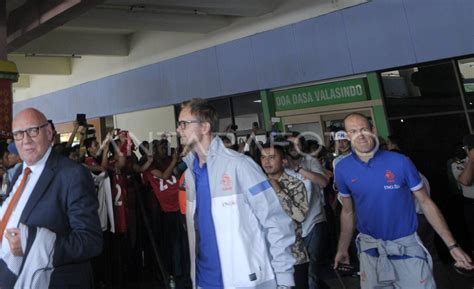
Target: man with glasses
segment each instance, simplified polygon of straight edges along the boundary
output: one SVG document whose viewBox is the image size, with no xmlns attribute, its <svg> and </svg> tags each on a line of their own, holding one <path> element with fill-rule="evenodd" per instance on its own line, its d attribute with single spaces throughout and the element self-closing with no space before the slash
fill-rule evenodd
<svg viewBox="0 0 474 289">
<path fill-rule="evenodd" d="M 219 137 L 214 137 L 212 133 L 217 121 L 217 114 L 214 108 L 202 99 L 194 99 L 182 104 L 177 130 L 180 136 L 181 142 L 189 152 L 184 159 L 188 167 L 185 176 L 187 207 L 186 215 L 191 257 L 191 276 L 196 288 L 265 288 L 288 287 L 294 285 L 293 272 L 294 259 L 291 252 L 291 247 L 295 240 L 295 230 L 291 219 L 284 211 L 270 183 L 258 165 L 248 157 L 226 148 Z"/>
<path fill-rule="evenodd" d="M 13 120 L 13 137 L 20 156 L 23 161 L 22 167 L 17 172 L 9 189 L 10 194 L 0 210 L 0 229 L 1 239 L 0 262 L 0 288 L 14 288 L 8 283 L 13 280 L 6 263 L 7 256 L 23 257 L 23 264 L 34 256 L 40 256 L 41 252 L 36 250 L 42 246 L 30 241 L 38 236 L 40 232 L 46 230 L 55 236 L 50 259 L 47 270 L 39 270 L 32 275 L 49 271 L 50 279 L 43 288 L 93 288 L 92 270 L 88 261 L 102 251 L 102 234 L 97 212 L 98 204 L 92 179 L 86 168 L 59 155 L 52 150 L 51 144 L 53 133 L 51 126 L 44 115 L 36 109 L 28 108 L 18 113 Z M 22 265 L 22 272 L 32 269 Z M 23 225 L 26 225 L 26 232 Z"/>
<path fill-rule="evenodd" d="M 341 230 L 337 253 L 335 259 L 335 268 L 341 263 L 349 263 L 348 249 L 354 228 L 355 210 L 357 214 L 357 228 L 360 233 L 356 239 L 360 263 L 360 279 L 362 289 L 377 288 L 410 288 L 431 289 L 436 287 L 432 274 L 432 263 L 431 258 L 416 234 L 417 220 L 413 196 L 418 200 L 427 219 L 446 245 L 457 266 L 467 269 L 473 269 L 469 256 L 459 247 L 448 228 L 442 214 L 428 195 L 418 171 L 409 158 L 400 154 L 378 149 L 376 132 L 365 115 L 351 112 L 344 120 L 345 129 L 351 142 L 353 153 L 338 163 L 335 172 L 335 178 L 343 204 L 341 215 Z"/>
</svg>

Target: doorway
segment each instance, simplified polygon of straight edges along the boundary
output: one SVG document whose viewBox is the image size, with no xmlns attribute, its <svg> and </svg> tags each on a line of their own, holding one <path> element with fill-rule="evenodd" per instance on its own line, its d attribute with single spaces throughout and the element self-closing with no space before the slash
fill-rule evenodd
<svg viewBox="0 0 474 289">
<path fill-rule="evenodd" d="M 369 121 L 375 126 L 372 108 L 367 108 L 351 109 L 347 110 L 331 111 L 288 116 L 281 117 L 286 132 L 291 131 L 296 131 L 302 133 L 306 139 L 314 139 L 328 147 L 329 147 L 333 139 L 334 133 L 344 128 L 343 123 L 344 118 L 350 113 L 356 112 L 364 115 L 369 118 Z"/>
</svg>

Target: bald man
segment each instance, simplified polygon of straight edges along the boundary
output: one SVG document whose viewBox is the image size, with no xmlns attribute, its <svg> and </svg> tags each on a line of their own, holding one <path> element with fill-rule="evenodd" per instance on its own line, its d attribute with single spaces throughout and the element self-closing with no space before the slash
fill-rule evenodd
<svg viewBox="0 0 474 289">
<path fill-rule="evenodd" d="M 21 257 L 25 260 L 27 256 L 39 252 L 34 252 L 35 248 L 30 241 L 34 231 L 39 228 L 44 228 L 55 234 L 54 249 L 52 256 L 52 264 L 53 270 L 47 288 L 93 288 L 92 272 L 89 261 L 92 257 L 99 255 L 102 249 L 102 233 L 97 212 L 98 204 L 93 181 L 90 174 L 86 168 L 67 159 L 55 153 L 51 147 L 53 132 L 51 127 L 43 113 L 35 109 L 29 108 L 18 113 L 14 118 L 12 126 L 13 137 L 20 156 L 23 161 L 22 168 L 18 170 L 8 191 L 9 195 L 0 210 L 2 221 L 7 220 L 1 243 L 0 257 L 11 253 L 15 256 Z M 0 262 L 0 288 L 9 288 L 10 284 L 1 284 L 7 279 L 8 271 Z M 28 229 L 27 242 L 22 244 L 22 232 L 20 223 L 26 225 Z M 15 195 L 19 195 L 11 215 L 6 212 L 10 202 L 14 203 Z M 26 180 L 26 186 L 19 185 Z M 23 233 L 23 241 L 27 237 Z"/>
<path fill-rule="evenodd" d="M 375 129 L 364 115 L 357 113 L 350 113 L 344 120 L 345 129 L 351 142 L 353 153 L 340 161 L 335 172 L 335 179 L 343 205 L 341 216 L 341 230 L 337 253 L 335 257 L 335 265 L 349 262 L 348 248 L 351 240 L 354 226 L 354 217 L 356 211 L 357 228 L 360 233 L 356 240 L 359 253 L 361 289 L 388 288 L 436 289 L 431 269 L 431 258 L 416 234 L 417 226 L 417 219 L 413 196 L 417 199 L 426 218 L 445 243 L 458 267 L 470 270 L 474 268 L 468 255 L 461 249 L 452 235 L 441 213 L 429 196 L 418 171 L 412 162 L 405 156 L 394 152 L 379 150 L 376 144 L 377 137 Z"/>
</svg>

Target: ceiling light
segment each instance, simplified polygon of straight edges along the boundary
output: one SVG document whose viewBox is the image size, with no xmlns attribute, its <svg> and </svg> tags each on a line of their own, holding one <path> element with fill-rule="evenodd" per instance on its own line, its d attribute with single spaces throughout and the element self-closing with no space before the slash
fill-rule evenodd
<svg viewBox="0 0 474 289">
<path fill-rule="evenodd" d="M 263 101 L 261 100 L 255 100 L 252 102 L 257 103 L 261 103 Z"/>
</svg>

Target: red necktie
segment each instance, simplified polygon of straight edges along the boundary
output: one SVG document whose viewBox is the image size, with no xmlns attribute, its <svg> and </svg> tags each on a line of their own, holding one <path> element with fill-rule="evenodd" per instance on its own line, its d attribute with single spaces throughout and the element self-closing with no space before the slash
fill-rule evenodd
<svg viewBox="0 0 474 289">
<path fill-rule="evenodd" d="M 27 181 L 28 177 L 31 173 L 31 169 L 28 167 L 24 169 L 23 176 L 23 177 L 17 189 L 11 199 L 0 223 L 0 243 L 1 243 L 3 239 L 3 235 L 10 217 L 23 191 Z"/>
</svg>

